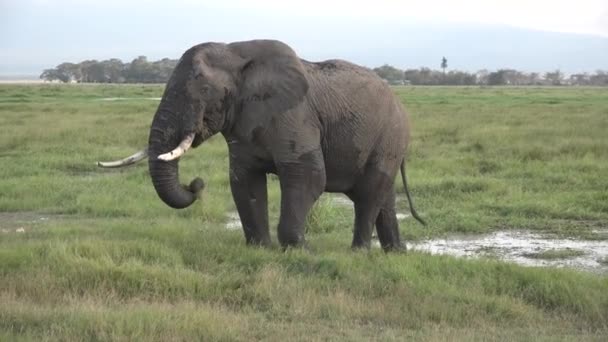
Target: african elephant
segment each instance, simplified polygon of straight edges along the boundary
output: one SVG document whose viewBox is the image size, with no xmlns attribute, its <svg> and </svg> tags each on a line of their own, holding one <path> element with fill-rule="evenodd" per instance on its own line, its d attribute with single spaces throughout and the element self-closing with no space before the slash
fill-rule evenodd
<svg viewBox="0 0 608 342">
<path fill-rule="evenodd" d="M 219 43 L 204 43 L 188 49 L 180 59 L 167 84 L 150 129 L 148 149 L 117 163 L 99 163 L 103 166 L 125 165 L 148 156 L 151 179 L 158 196 L 172 208 L 186 208 L 194 202 L 205 183 L 198 177 L 187 186 L 179 184 L 178 165 L 179 157 L 191 147 L 196 147 L 215 134 L 222 133 L 228 145 L 231 191 L 241 220 L 247 245 L 270 245 L 267 200 L 267 173 L 277 174 L 280 183 L 281 199 L 278 238 L 283 248 L 303 245 L 305 220 L 310 209 L 323 192 L 345 193 L 354 203 L 355 214 L 353 248 L 369 248 L 374 224 L 382 247 L 386 251 L 402 249 L 395 209 L 394 179 L 400 167 L 411 213 L 418 221 L 425 224 L 413 208 L 405 177 L 404 156 L 409 138 L 409 125 L 406 113 L 385 82 L 370 70 L 342 60 L 331 60 L 315 63 L 300 59 L 292 49 L 282 42 L 271 40 L 255 40 L 227 44 Z"/>
</svg>

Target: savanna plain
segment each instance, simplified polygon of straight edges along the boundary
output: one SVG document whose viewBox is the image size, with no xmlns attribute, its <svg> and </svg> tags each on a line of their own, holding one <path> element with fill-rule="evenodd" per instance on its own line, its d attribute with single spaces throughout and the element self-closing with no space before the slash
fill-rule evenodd
<svg viewBox="0 0 608 342">
<path fill-rule="evenodd" d="M 404 254 L 385 254 L 377 247 L 368 252 L 351 252 L 353 210 L 324 194 L 308 219 L 307 233 L 310 249 L 281 251 L 276 241 L 271 249 L 246 248 L 241 231 L 225 227 L 235 209 L 229 190 L 227 147 L 220 135 L 185 155 L 180 163 L 183 182 L 199 175 L 208 183 L 201 199 L 187 210 L 171 210 L 157 198 L 148 176 L 147 162 L 120 170 L 98 169 L 94 162 L 125 156 L 146 145 L 149 125 L 163 90 L 163 85 L 0 85 L 0 341 L 40 341 L 341 340 L 578 340 L 605 341 L 608 337 L 608 276 L 566 268 L 524 267 L 489 257 L 466 259 L 411 250 Z M 453 234 L 481 234 L 495 231 L 524 230 L 580 239 L 607 240 L 608 221 L 608 88 L 562 88 L 398 87 L 393 89 L 411 114 L 412 142 L 407 159 L 408 179 L 416 207 L 429 224 L 425 228 L 409 217 L 400 219 L 402 235 L 409 242 Z M 271 230 L 274 236 L 280 195 L 275 177 L 269 179 Z M 400 202 L 398 211 L 407 213 L 406 202 Z M 396 179 L 396 190 L 403 194 L 401 180 Z"/>
</svg>

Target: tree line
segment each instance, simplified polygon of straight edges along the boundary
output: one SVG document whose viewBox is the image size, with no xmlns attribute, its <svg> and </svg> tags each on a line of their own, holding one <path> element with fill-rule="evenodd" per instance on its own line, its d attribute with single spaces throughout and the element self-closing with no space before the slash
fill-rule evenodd
<svg viewBox="0 0 608 342">
<path fill-rule="evenodd" d="M 512 85 L 516 86 L 520 85 L 551 85 L 558 86 L 562 85 L 583 86 L 608 86 L 608 72 L 601 70 L 591 73 L 572 74 L 567 77 L 564 73 L 559 70 L 543 73 L 544 74 L 533 72 L 528 73 L 512 69 L 502 69 L 495 71 L 482 70 L 472 73 L 455 70 L 445 73 L 445 61 L 442 59 L 442 67 L 443 71 L 434 70 L 424 67 L 417 69 L 410 69 L 402 70 L 387 64 L 373 69 L 378 75 L 392 85 L 408 84 L 415 85 Z"/>
<path fill-rule="evenodd" d="M 594 73 L 571 74 L 567 77 L 559 70 L 542 74 L 534 72 L 529 73 L 510 69 L 502 69 L 495 71 L 482 70 L 472 73 L 463 71 L 453 70 L 446 72 L 447 60 L 443 57 L 441 65 L 442 71 L 434 70 L 424 67 L 416 69 L 409 69 L 403 70 L 387 64 L 373 69 L 378 75 L 392 85 L 516 85 L 570 85 L 593 86 L 608 86 L 608 72 L 599 70 Z M 140 56 L 125 64 L 119 59 L 112 59 L 100 61 L 94 60 L 86 60 L 79 63 L 62 63 L 53 68 L 44 70 L 40 76 L 42 80 L 51 81 L 86 83 L 166 83 L 179 60 L 165 58 L 157 61 L 148 61 L 147 56 Z"/>
<path fill-rule="evenodd" d="M 54 68 L 44 70 L 40 76 L 41 79 L 48 81 L 58 81 L 66 83 L 76 82 L 79 83 L 163 83 L 167 82 L 178 61 L 166 58 L 158 61 L 149 62 L 146 56 L 140 56 L 128 63 L 124 63 L 119 59 L 112 59 L 100 61 L 94 60 L 86 60 L 79 63 L 70 63 L 68 62 L 60 64 Z"/>
</svg>

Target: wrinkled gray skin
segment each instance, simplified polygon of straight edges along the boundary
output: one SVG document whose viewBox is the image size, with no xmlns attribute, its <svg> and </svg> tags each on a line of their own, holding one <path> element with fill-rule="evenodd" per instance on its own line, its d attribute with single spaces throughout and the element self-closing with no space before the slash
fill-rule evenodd
<svg viewBox="0 0 608 342">
<path fill-rule="evenodd" d="M 395 209 L 394 179 L 404 158 L 409 136 L 408 120 L 406 114 L 387 85 L 370 70 L 339 60 L 314 63 L 300 59 L 290 47 L 278 41 L 258 40 L 228 44 L 207 43 L 195 46 L 185 52 L 169 80 L 151 127 L 149 139 L 149 168 L 155 189 L 162 200 L 171 207 L 184 208 L 192 204 L 203 183 L 198 178 L 188 186 L 180 186 L 178 176 L 178 161 L 167 162 L 157 159 L 158 155 L 174 149 L 187 134 L 195 133 L 194 148 L 216 133 L 222 133 L 228 145 L 230 154 L 230 182 L 232 192 L 248 244 L 266 246 L 270 244 L 267 201 L 267 173 L 277 174 L 280 181 L 281 203 L 278 238 L 283 247 L 304 245 L 304 225 L 309 210 L 324 191 L 345 193 L 354 202 L 355 214 L 353 248 L 369 248 L 374 224 L 383 249 L 388 250 L 402 249 Z"/>
</svg>

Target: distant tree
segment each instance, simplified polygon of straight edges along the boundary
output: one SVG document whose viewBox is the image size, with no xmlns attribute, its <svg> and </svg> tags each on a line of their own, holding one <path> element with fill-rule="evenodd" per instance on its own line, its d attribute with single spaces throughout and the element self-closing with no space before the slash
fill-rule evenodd
<svg viewBox="0 0 608 342">
<path fill-rule="evenodd" d="M 158 83 L 165 82 L 169 79 L 173 70 L 177 64 L 177 60 L 173 60 L 166 58 L 152 63 L 152 68 L 154 72 L 154 82 Z"/>
<path fill-rule="evenodd" d="M 122 83 L 126 81 L 126 77 L 124 76 L 124 72 L 125 66 L 120 59 L 114 59 L 102 61 L 101 64 L 103 68 L 104 78 L 106 82 L 113 83 Z"/>
<path fill-rule="evenodd" d="M 448 85 L 473 85 L 477 84 L 477 75 L 465 72 L 459 71 L 449 71 L 447 75 L 443 74 L 443 84 Z"/>
<path fill-rule="evenodd" d="M 481 85 L 484 85 L 488 84 L 488 80 L 489 72 L 487 69 L 484 69 L 477 71 L 476 75 L 477 83 Z"/>
<path fill-rule="evenodd" d="M 128 68 L 126 71 L 127 80 L 130 82 L 138 82 L 147 83 L 151 73 L 150 63 L 148 61 L 146 56 L 139 56 L 130 63 Z"/>
<path fill-rule="evenodd" d="M 571 85 L 608 86 L 608 72 L 599 69 L 593 74 L 584 73 L 571 75 L 566 79 L 561 70 L 545 73 L 542 78 L 538 72 L 527 73 L 512 69 L 501 69 L 493 72 L 483 69 L 475 73 L 453 70 L 446 72 L 447 66 L 447 58 L 442 56 L 441 71 L 433 70 L 425 67 L 403 70 L 387 64 L 373 69 L 378 75 L 390 84 L 439 85 L 537 85 L 545 84 L 552 85 Z M 129 63 L 124 63 L 119 59 L 112 59 L 100 61 L 94 60 L 86 60 L 79 63 L 61 63 L 54 68 L 46 69 L 41 73 L 40 78 L 49 81 L 75 82 L 118 83 L 130 82 L 135 83 L 163 83 L 167 82 L 177 64 L 177 60 L 165 58 L 161 60 L 151 62 L 144 56 L 139 56 Z"/>
<path fill-rule="evenodd" d="M 149 62 L 145 56 L 140 56 L 129 63 L 124 63 L 119 59 L 111 59 L 102 61 L 92 60 L 86 60 L 77 64 L 71 63 L 63 63 L 54 68 L 44 70 L 39 78 L 50 81 L 58 80 L 64 82 L 72 82 L 119 83 L 129 82 L 148 83 L 163 83 L 167 82 L 173 70 L 177 64 L 177 60 L 174 60 L 166 58 L 159 61 Z"/>
<path fill-rule="evenodd" d="M 590 78 L 589 74 L 585 73 L 581 74 L 574 74 L 570 75 L 570 80 L 569 80 L 571 85 L 590 85 Z"/>
<path fill-rule="evenodd" d="M 87 83 L 91 82 L 102 82 L 102 80 L 97 78 L 101 75 L 101 71 L 94 66 L 99 62 L 96 60 L 85 60 L 78 64 L 80 72 L 79 82 L 83 82 Z"/>
<path fill-rule="evenodd" d="M 553 72 L 549 72 L 545 73 L 545 80 L 552 85 L 561 85 L 563 81 L 564 76 L 559 69 L 558 69 Z"/>
<path fill-rule="evenodd" d="M 384 79 L 391 84 L 402 84 L 404 80 L 404 72 L 399 69 L 387 64 L 385 64 L 380 67 L 374 68 L 373 70 L 379 76 Z"/>
<path fill-rule="evenodd" d="M 81 67 L 81 71 L 83 75 L 84 82 L 97 83 L 104 83 L 108 81 L 105 72 L 103 64 L 95 60 L 88 60 L 80 63 Z"/>
<path fill-rule="evenodd" d="M 42 79 L 46 81 L 54 81 L 58 80 L 65 83 L 69 81 L 69 77 L 68 77 L 60 72 L 59 70 L 55 68 L 50 68 L 52 69 L 45 69 L 40 76 L 40 79 Z"/>
<path fill-rule="evenodd" d="M 529 74 L 528 79 L 528 85 L 537 85 L 541 84 L 541 81 L 540 74 L 536 72 L 533 72 Z"/>
<path fill-rule="evenodd" d="M 81 76 L 80 68 L 77 64 L 71 63 L 62 63 L 55 68 L 49 69 L 44 70 L 40 77 L 40 78 L 45 80 L 50 81 L 58 80 L 65 83 L 79 80 Z"/>
<path fill-rule="evenodd" d="M 601 70 L 597 70 L 595 74 L 590 76 L 590 84 L 596 86 L 608 86 L 608 72 Z"/>
<path fill-rule="evenodd" d="M 502 69 L 495 72 L 491 72 L 488 76 L 487 84 L 490 85 L 506 85 L 507 81 L 506 76 L 507 70 Z"/>
</svg>

